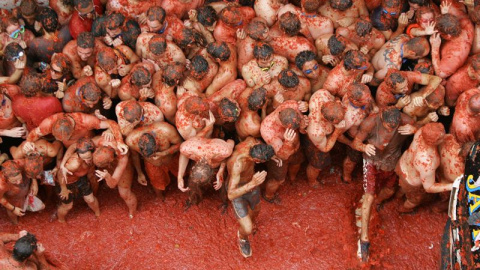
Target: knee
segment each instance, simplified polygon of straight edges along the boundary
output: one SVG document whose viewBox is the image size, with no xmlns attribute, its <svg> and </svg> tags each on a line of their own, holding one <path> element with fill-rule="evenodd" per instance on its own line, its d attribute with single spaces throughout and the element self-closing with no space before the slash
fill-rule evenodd
<svg viewBox="0 0 480 270">
<path fill-rule="evenodd" d="M 122 199 L 126 200 L 130 198 L 131 196 L 132 198 L 133 192 L 132 194 L 131 190 L 127 189 L 120 189 L 119 187 L 119 194 Z"/>
<path fill-rule="evenodd" d="M 250 223 L 248 224 L 244 224 L 242 227 L 243 230 L 246 235 L 248 235 L 252 234 L 253 228 L 252 224 Z"/>
<path fill-rule="evenodd" d="M 97 200 L 96 199 L 93 195 L 94 194 L 90 194 L 90 195 L 84 197 L 84 199 L 87 204 L 93 203 Z"/>
<path fill-rule="evenodd" d="M 73 207 L 73 203 L 67 203 L 69 204 L 61 203 L 59 207 L 64 209 L 65 210 L 71 210 Z"/>
</svg>

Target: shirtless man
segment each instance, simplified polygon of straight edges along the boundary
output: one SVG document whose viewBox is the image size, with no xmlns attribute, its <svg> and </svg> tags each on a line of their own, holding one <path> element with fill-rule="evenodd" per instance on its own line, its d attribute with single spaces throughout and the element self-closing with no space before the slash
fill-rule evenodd
<svg viewBox="0 0 480 270">
<path fill-rule="evenodd" d="M 237 134 L 240 140 L 244 140 L 250 136 L 256 138 L 261 137 L 260 132 L 261 123 L 262 119 L 258 113 L 258 111 L 262 109 L 264 111 L 267 104 L 267 90 L 262 87 L 254 89 L 255 88 L 248 88 L 243 91 L 237 99 L 240 107 L 240 112 L 239 119 L 235 122 L 235 126 Z"/>
<path fill-rule="evenodd" d="M 295 63 L 296 67 L 300 70 L 305 77 L 309 79 L 311 87 L 311 92 L 313 93 L 322 88 L 330 70 L 317 62 L 317 58 L 314 52 L 310 51 L 303 51 L 298 54 L 295 58 Z"/>
<path fill-rule="evenodd" d="M 233 153 L 227 161 L 227 169 L 229 173 L 228 184 L 228 198 L 232 201 L 232 205 L 235 211 L 235 216 L 239 222 L 238 237 L 238 243 L 242 256 L 246 257 L 250 257 L 252 253 L 248 236 L 252 234 L 256 229 L 255 221 L 260 211 L 260 186 L 266 179 L 267 172 L 265 171 L 255 173 L 254 167 L 256 163 L 263 163 L 269 161 L 274 155 L 274 151 L 272 146 L 260 142 L 249 136 L 246 140 L 236 145 Z"/>
<path fill-rule="evenodd" d="M 335 96 L 342 97 L 345 95 L 347 87 L 351 84 L 355 82 L 366 84 L 372 80 L 374 70 L 372 65 L 368 60 L 367 56 L 363 53 L 359 51 L 350 50 L 346 53 L 343 61 L 338 64 L 328 75 L 326 80 L 323 86 L 324 89 L 328 90 L 331 94 Z"/>
<path fill-rule="evenodd" d="M 138 24 L 133 20 L 126 17 L 120 13 L 112 13 L 104 17 L 104 21 L 105 32 L 103 38 L 104 43 L 109 46 L 116 47 L 122 45 L 127 45 L 131 50 L 135 49 L 136 41 L 141 30 Z"/>
<path fill-rule="evenodd" d="M 377 113 L 374 113 L 367 117 L 360 126 L 359 130 L 354 139 L 352 147 L 356 150 L 364 153 L 364 195 L 361 210 L 361 230 L 360 243 L 359 247 L 362 261 L 364 262 L 368 261 L 370 243 L 368 233 L 371 209 L 377 190 L 380 190 L 375 202 L 379 204 L 393 195 L 395 191 L 395 187 L 397 183 L 397 177 L 394 171 L 397 162 L 401 155 L 401 149 L 407 135 L 415 134 L 416 128 L 410 124 L 413 124 L 412 119 L 395 108 L 387 108 Z M 366 144 L 362 143 L 367 140 Z"/>
<path fill-rule="evenodd" d="M 227 6 L 221 10 L 218 14 L 218 21 L 216 25 L 214 30 L 213 35 L 216 41 L 220 43 L 224 42 L 235 45 L 237 40 L 237 34 L 241 29 L 245 28 L 256 15 L 254 10 L 250 7 L 244 6 L 236 7 L 238 6 Z"/>
<path fill-rule="evenodd" d="M 208 44 L 207 49 L 208 54 L 218 63 L 219 67 L 218 71 L 214 78 L 212 82 L 207 88 L 205 92 L 207 97 L 219 90 L 223 87 L 230 82 L 234 81 L 237 77 L 237 51 L 235 45 L 229 43 L 221 42 L 217 42 Z"/>
<path fill-rule="evenodd" d="M 0 83 L 3 84 L 3 83 L 14 84 L 18 83 L 22 76 L 27 63 L 27 59 L 26 52 L 19 44 L 15 43 L 11 43 L 7 45 L 4 51 L 3 68 L 4 73 L 2 75 L 6 76 L 0 76 Z"/>
<path fill-rule="evenodd" d="M 466 156 L 470 147 L 465 147 L 471 144 L 460 145 L 452 134 L 446 134 L 442 143 L 438 146 L 438 150 L 440 155 L 440 164 L 438 168 L 437 175 L 439 183 L 452 183 L 459 177 L 464 175 L 465 169 L 465 162 Z"/>
<path fill-rule="evenodd" d="M 308 101 L 311 95 L 311 89 L 310 82 L 307 78 L 298 76 L 294 71 L 290 69 L 286 69 L 281 72 L 277 78 L 265 87 L 269 92 L 269 96 L 274 96 L 272 104 L 272 108 L 276 108 L 283 102 L 288 100 L 303 101 Z"/>
<path fill-rule="evenodd" d="M 35 37 L 31 31 L 27 29 L 22 25 L 21 25 L 19 21 L 16 17 L 11 16 L 6 18 L 2 21 L 1 26 L 6 32 L 0 33 L 0 54 L 3 54 L 5 48 L 8 44 L 12 43 L 16 43 L 20 45 L 23 49 L 27 49 L 27 43 Z"/>
<path fill-rule="evenodd" d="M 261 135 L 265 142 L 273 147 L 275 151 L 275 155 L 282 160 L 282 165 L 278 167 L 276 162 L 269 161 L 267 164 L 268 177 L 264 194 L 264 199 L 269 202 L 278 202 L 276 192 L 286 179 L 288 173 L 291 181 L 295 180 L 296 175 L 302 162 L 302 154 L 299 150 L 300 146 L 300 140 L 297 131 L 304 133 L 307 125 L 306 120 L 302 113 L 308 110 L 307 106 L 304 101 L 298 102 L 293 100 L 289 100 L 281 104 L 275 111 L 270 114 L 262 121 L 260 130 Z"/>
<path fill-rule="evenodd" d="M 69 27 L 70 33 L 73 39 L 77 39 L 81 33 L 90 32 L 92 29 L 93 21 L 98 17 L 104 13 L 104 7 L 101 2 L 101 0 L 79 0 L 74 3 L 75 8 L 72 13 L 69 22 Z"/>
<path fill-rule="evenodd" d="M 178 154 L 182 140 L 178 132 L 175 127 L 165 122 L 156 122 L 149 125 L 138 128 L 129 133 L 125 140 L 128 146 L 134 151 L 138 153 L 144 158 L 145 164 L 145 170 L 147 175 L 154 190 L 158 197 L 164 199 L 164 192 L 170 181 L 169 172 L 175 176 L 178 171 Z M 140 162 L 133 160 L 135 166 L 140 167 Z M 146 181 L 140 184 L 147 185 Z"/>
<path fill-rule="evenodd" d="M 83 32 L 78 35 L 78 38 L 67 43 L 63 49 L 63 53 L 69 57 L 72 63 L 71 68 L 73 75 L 75 79 L 79 79 L 83 77 L 88 77 L 93 75 L 93 69 L 95 66 L 96 54 L 101 48 L 105 46 L 100 40 L 96 39 L 91 32 Z"/>
<path fill-rule="evenodd" d="M 321 36 L 315 40 L 316 52 L 318 56 L 318 59 L 322 59 L 323 64 L 330 64 L 331 66 L 335 66 L 342 61 L 346 52 L 350 50 L 358 50 L 358 47 L 354 43 L 339 35 L 331 34 Z"/>
<path fill-rule="evenodd" d="M 316 188 L 320 185 L 317 179 L 322 169 L 328 167 L 331 162 L 329 152 L 333 147 L 337 139 L 344 131 L 345 121 L 343 121 L 345 111 L 341 103 L 335 101 L 335 97 L 326 90 L 319 90 L 309 99 L 309 111 L 307 133 L 308 137 L 303 142 L 303 147 L 307 158 L 309 162 L 306 170 L 308 182 L 311 187 Z"/>
<path fill-rule="evenodd" d="M 256 18 L 250 22 L 247 26 L 245 30 L 242 29 L 237 36 L 237 40 L 236 45 L 238 56 L 237 65 L 237 69 L 240 73 L 244 65 L 254 59 L 254 49 L 256 45 L 260 45 L 257 43 L 268 43 L 271 39 L 269 33 L 269 29 L 266 22 L 258 18 Z"/>
<path fill-rule="evenodd" d="M 422 126 L 428 123 L 433 122 L 437 122 L 439 115 L 446 116 L 450 115 L 450 108 L 444 105 L 445 95 L 445 89 L 441 84 L 433 93 L 426 97 L 420 105 L 416 105 L 412 102 L 405 106 L 402 111 L 406 114 L 413 118 L 416 122 L 416 126 Z M 423 94 L 424 88 L 420 89 L 422 90 L 413 93 L 409 96 L 412 100 Z"/>
<path fill-rule="evenodd" d="M 201 119 L 206 119 L 209 114 L 209 106 L 208 102 L 204 99 L 200 97 L 190 93 L 185 93 L 178 101 L 177 105 L 178 107 L 175 117 L 175 125 L 179 133 L 185 141 L 186 140 L 197 135 L 198 132 L 205 128 L 205 122 Z M 208 134 L 207 137 L 211 137 Z"/>
<path fill-rule="evenodd" d="M 373 57 L 371 62 L 376 71 L 372 85 L 378 85 L 385 77 L 389 69 L 393 68 L 394 69 L 400 70 L 402 64 L 405 59 L 419 59 L 429 55 L 430 47 L 427 40 L 423 37 L 416 37 L 411 39 L 408 35 L 401 35 L 388 41 L 381 47 Z"/>
<path fill-rule="evenodd" d="M 204 92 L 211 83 L 215 77 L 218 71 L 218 66 L 214 60 L 209 56 L 204 48 L 199 54 L 190 59 L 189 71 L 184 79 L 182 83 L 182 88 L 188 91 L 193 93 L 200 94 Z M 177 89 L 177 97 L 181 96 L 181 91 Z"/>
<path fill-rule="evenodd" d="M 280 0 L 259 0 L 254 2 L 254 9 L 257 16 L 261 18 L 266 22 L 268 27 L 269 27 L 273 26 L 277 19 L 277 15 L 279 8 L 283 6 L 284 5 L 284 1 Z"/>
<path fill-rule="evenodd" d="M 72 174 L 65 175 L 60 173 L 57 176 L 56 191 L 61 201 L 57 209 L 58 222 L 65 223 L 65 218 L 69 211 L 72 210 L 74 197 L 73 190 L 78 189 L 78 195 L 82 196 L 89 207 L 95 214 L 96 218 L 100 216 L 100 211 L 98 201 L 94 194 L 87 175 L 94 170 L 94 166 L 92 156 L 95 149 L 95 145 L 91 139 L 84 138 L 76 141 L 74 148 L 74 154 L 70 155 L 65 155 L 59 168 L 63 167 Z"/>
<path fill-rule="evenodd" d="M 406 33 L 412 37 L 419 36 L 430 36 L 436 32 L 435 27 L 435 13 L 432 7 L 420 7 L 415 13 L 416 23 L 409 25 L 407 29 Z"/>
<path fill-rule="evenodd" d="M 213 36 L 213 32 L 216 26 L 218 18 L 216 10 L 212 6 L 206 5 L 193 10 L 188 11 L 189 19 L 184 22 L 186 27 L 190 27 L 195 30 L 201 33 L 207 42 L 208 43 L 215 42 L 215 38 Z"/>
<path fill-rule="evenodd" d="M 209 103 L 209 107 L 215 118 L 215 125 L 219 127 L 222 130 L 228 130 L 233 131 L 233 125 L 238 119 L 241 112 L 237 99 L 246 88 L 246 84 L 243 79 L 238 79 L 228 84 L 214 94 L 207 98 L 207 102 Z"/>
<path fill-rule="evenodd" d="M 432 47 L 432 60 L 436 75 L 442 78 L 446 78 L 455 73 L 465 62 L 470 52 L 472 45 L 474 33 L 473 25 L 468 17 L 458 18 L 451 14 L 447 13 L 437 17 L 436 20 L 436 28 L 438 32 L 430 37 L 430 43 Z M 441 48 L 442 39 L 446 40 Z"/>
<path fill-rule="evenodd" d="M 327 0 L 325 4 L 320 7 L 319 11 L 321 15 L 327 17 L 333 22 L 335 29 L 340 26 L 347 27 L 354 23 L 356 19 L 360 17 L 364 17 L 364 18 L 369 16 L 368 11 L 363 0 Z"/>
<path fill-rule="evenodd" d="M 26 176 L 24 168 L 25 160 L 18 160 L 14 161 L 8 160 L 3 163 L 1 167 L 2 172 L 2 176 L 0 180 L 0 203 L 6 208 L 8 217 L 13 224 L 18 224 L 18 217 L 25 215 L 23 208 L 26 199 L 29 193 L 36 193 L 38 190 L 36 183 L 32 185 L 31 179 Z"/>
<path fill-rule="evenodd" d="M 136 47 L 136 55 L 138 55 L 142 61 L 149 61 L 153 63 L 156 71 L 158 71 L 165 68 L 169 65 L 171 65 L 177 62 L 183 65 L 187 64 L 186 63 L 186 58 L 182 50 L 174 43 L 169 41 L 157 34 L 151 33 L 143 33 L 138 36 Z"/>
<path fill-rule="evenodd" d="M 175 123 L 175 117 L 177 110 L 177 97 L 174 90 L 177 86 L 179 82 L 183 77 L 183 73 L 185 68 L 181 63 L 175 63 L 174 65 L 170 65 L 165 68 L 164 72 L 160 76 L 160 72 L 157 72 L 154 76 L 153 81 L 154 79 L 153 88 L 154 92 L 155 104 L 159 107 L 166 119 L 168 121 L 173 124 Z M 157 77 L 161 76 L 161 78 Z"/>
<path fill-rule="evenodd" d="M 118 120 L 117 121 L 121 131 L 122 135 L 127 136 L 133 130 L 137 127 L 146 126 L 158 122 L 162 122 L 164 119 L 163 115 L 161 111 L 158 107 L 153 104 L 149 102 L 140 102 L 132 100 L 120 102 L 116 107 L 115 112 Z"/>
<path fill-rule="evenodd" d="M 163 0 L 165 1 L 161 1 L 161 7 L 165 10 L 167 14 L 175 16 L 180 19 L 184 18 L 187 14 L 188 10 L 195 9 L 200 6 L 204 3 L 203 1 L 195 0 Z"/>
<path fill-rule="evenodd" d="M 254 50 L 254 55 L 255 59 L 251 60 L 247 64 L 243 66 L 241 70 L 243 78 L 249 87 L 260 87 L 271 82 L 271 80 L 276 78 L 281 71 L 288 68 L 288 61 L 285 57 L 278 55 L 274 54 L 273 48 L 269 45 L 265 43 L 255 45 Z"/>
<path fill-rule="evenodd" d="M 480 137 L 480 119 L 479 115 L 480 109 L 480 89 L 474 88 L 463 92 L 458 99 L 456 104 L 455 111 L 449 133 L 455 136 L 456 140 L 462 145 L 468 142 L 472 142 L 477 141 Z"/>
<path fill-rule="evenodd" d="M 398 162 L 395 170 L 399 178 L 400 186 L 406 197 L 405 203 L 400 207 L 399 212 L 409 212 L 413 211 L 415 207 L 422 203 L 425 196 L 425 192 L 430 193 L 439 193 L 452 190 L 452 183 L 435 183 L 435 177 L 436 171 L 440 164 L 440 156 L 436 146 L 443 142 L 445 134 L 445 130 L 442 123 L 429 123 L 418 130 L 415 134 L 413 141 L 407 151 L 405 151 Z"/>
<path fill-rule="evenodd" d="M 384 45 L 385 41 L 385 37 L 380 31 L 373 27 L 371 22 L 364 18 L 358 18 L 357 21 L 348 27 L 340 27 L 336 29 L 336 34 L 340 35 L 346 38 L 352 42 L 364 53 L 372 56 Z"/>
<path fill-rule="evenodd" d="M 451 107 L 455 106 L 458 98 L 464 91 L 474 88 L 478 86 L 480 81 L 480 54 L 478 54 L 473 56 L 460 68 L 451 76 L 447 80 L 447 82 L 445 86 L 446 94 L 445 100 L 447 105 Z"/>
<path fill-rule="evenodd" d="M 166 40 L 172 41 L 174 37 L 178 36 L 182 31 L 185 27 L 180 19 L 172 15 L 167 15 L 164 9 L 159 6 L 152 6 L 147 10 L 146 15 L 146 26 L 141 28 L 144 32 L 155 33 L 163 36 Z"/>
<path fill-rule="evenodd" d="M 93 114 L 95 110 L 99 109 L 100 105 L 99 102 L 102 95 L 102 91 L 97 86 L 93 77 L 85 77 L 80 79 L 74 84 L 67 89 L 64 96 L 62 100 L 62 106 L 64 111 L 68 113 L 73 112 L 80 112 L 88 114 Z"/>
<path fill-rule="evenodd" d="M 153 64 L 149 62 L 140 62 L 135 65 L 131 70 L 129 74 L 123 78 L 120 88 L 118 90 L 118 96 L 122 101 L 127 100 L 133 99 L 143 101 L 154 97 L 154 92 L 152 88 L 153 80 L 153 74 L 155 73 L 155 69 Z"/>
<path fill-rule="evenodd" d="M 96 56 L 96 64 L 94 70 L 95 81 L 100 88 L 104 91 L 106 95 L 103 100 L 104 106 L 105 108 L 109 109 L 111 105 L 111 99 L 117 97 L 119 88 L 121 83 L 120 79 L 128 74 L 133 67 L 140 59 L 128 46 L 120 45 L 113 49 L 108 47 L 103 48 L 99 50 Z"/>
</svg>

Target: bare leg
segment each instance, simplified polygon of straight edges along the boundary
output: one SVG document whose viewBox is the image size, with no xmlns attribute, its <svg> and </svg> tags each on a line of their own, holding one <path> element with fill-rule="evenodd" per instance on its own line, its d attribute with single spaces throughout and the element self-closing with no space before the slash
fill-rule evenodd
<svg viewBox="0 0 480 270">
<path fill-rule="evenodd" d="M 7 210 L 7 214 L 9 218 L 12 223 L 12 224 L 17 225 L 18 223 L 18 216 L 13 213 L 13 211 Z"/>
<path fill-rule="evenodd" d="M 72 208 L 73 206 L 73 202 L 67 204 L 61 203 L 60 203 L 57 210 L 58 220 L 59 222 L 64 223 L 65 223 L 65 217 Z"/>
<path fill-rule="evenodd" d="M 347 156 L 344 160 L 343 165 L 343 181 L 347 183 L 350 183 L 352 180 L 352 173 L 356 165 L 357 164 L 353 161 Z"/>
<path fill-rule="evenodd" d="M 295 181 L 297 175 L 301 167 L 301 164 L 296 164 L 292 165 L 289 165 L 288 172 L 288 176 L 291 182 Z"/>
<path fill-rule="evenodd" d="M 321 171 L 321 170 L 316 168 L 309 164 L 306 169 L 307 177 L 309 185 L 313 188 L 317 188 L 319 187 L 319 183 L 317 180 L 318 177 Z"/>
<path fill-rule="evenodd" d="M 253 224 L 251 219 L 249 215 L 247 215 L 247 216 L 238 220 L 239 222 L 239 234 L 241 239 L 248 239 L 248 237 L 252 232 L 253 228 Z"/>
<path fill-rule="evenodd" d="M 376 202 L 378 205 L 382 203 L 384 201 L 388 199 L 395 194 L 395 190 L 394 188 L 384 187 L 379 193 L 377 197 L 377 201 Z"/>
<path fill-rule="evenodd" d="M 273 200 L 278 189 L 285 181 L 285 179 L 280 180 L 274 179 L 269 179 L 268 181 L 267 179 L 266 187 L 264 195 L 265 199 L 271 201 L 269 200 Z"/>
<path fill-rule="evenodd" d="M 365 193 L 365 194 L 362 205 L 362 215 L 361 222 L 362 220 L 361 229 L 361 241 L 367 242 L 369 241 L 368 232 L 370 217 L 371 210 L 374 199 L 374 195 L 373 194 Z"/>
<path fill-rule="evenodd" d="M 100 216 L 100 212 L 99 205 L 97 198 L 93 194 L 88 195 L 83 197 L 85 201 L 88 205 L 94 212 L 96 217 Z"/>
<path fill-rule="evenodd" d="M 131 188 L 118 187 L 118 190 L 121 197 L 125 202 L 129 210 L 129 217 L 132 218 L 136 212 L 137 208 L 137 198 L 135 194 L 131 191 Z"/>
</svg>

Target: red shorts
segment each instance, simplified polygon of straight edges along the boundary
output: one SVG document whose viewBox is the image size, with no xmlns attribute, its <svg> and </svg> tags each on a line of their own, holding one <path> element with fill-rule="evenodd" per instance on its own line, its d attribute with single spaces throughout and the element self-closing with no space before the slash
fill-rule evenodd
<svg viewBox="0 0 480 270">
<path fill-rule="evenodd" d="M 377 192 L 382 188 L 386 187 L 393 188 L 397 185 L 398 181 L 397 175 L 394 170 L 390 171 L 385 171 L 377 169 L 373 164 L 364 159 L 363 162 L 363 186 L 365 193 L 371 194 L 375 194 Z"/>
<path fill-rule="evenodd" d="M 156 189 L 161 190 L 165 190 L 170 182 L 170 177 L 169 172 L 176 176 L 178 173 L 178 155 L 168 164 L 160 166 L 156 166 L 152 164 L 145 160 L 145 170 L 148 177 L 152 186 Z"/>
</svg>

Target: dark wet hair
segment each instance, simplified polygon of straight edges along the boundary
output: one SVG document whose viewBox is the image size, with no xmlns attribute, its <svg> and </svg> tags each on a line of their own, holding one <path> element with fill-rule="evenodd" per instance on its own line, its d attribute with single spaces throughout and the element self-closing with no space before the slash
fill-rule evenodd
<svg viewBox="0 0 480 270">
<path fill-rule="evenodd" d="M 346 46 L 344 40 L 343 40 L 335 35 L 333 35 L 328 39 L 328 43 L 327 44 L 331 54 L 335 56 L 340 55 L 345 50 Z"/>
<path fill-rule="evenodd" d="M 83 32 L 79 34 L 77 38 L 77 46 L 85 49 L 90 48 L 94 48 L 95 44 L 95 38 L 92 32 Z"/>
<path fill-rule="evenodd" d="M 123 110 L 123 115 L 125 119 L 126 120 L 131 123 L 132 123 L 140 119 L 143 113 L 143 110 L 140 104 L 135 100 L 130 100 L 125 103 Z"/>
<path fill-rule="evenodd" d="M 138 143 L 139 151 L 142 156 L 147 158 L 153 155 L 156 151 L 157 146 L 155 138 L 152 134 L 148 133 L 143 133 L 140 137 Z"/>
<path fill-rule="evenodd" d="M 115 155 L 115 151 L 113 148 L 105 146 L 101 146 L 97 148 L 96 148 L 92 156 L 93 162 L 97 168 L 104 168 L 106 167 L 114 161 Z"/>
<path fill-rule="evenodd" d="M 102 92 L 94 82 L 87 82 L 79 88 L 79 93 L 82 99 L 84 99 L 88 101 L 97 101 L 100 99 Z"/>
<path fill-rule="evenodd" d="M 480 69 L 480 54 L 476 54 L 473 56 L 472 57 L 470 61 L 470 64 L 475 71 L 479 71 Z"/>
<path fill-rule="evenodd" d="M 294 72 L 290 69 L 286 69 L 281 72 L 280 73 L 278 77 L 278 82 L 283 86 L 287 88 L 293 88 L 299 85 L 299 79 L 296 73 Z"/>
<path fill-rule="evenodd" d="M 261 44 L 257 44 L 254 46 L 254 50 L 253 53 L 255 58 L 258 59 L 266 59 L 270 57 L 274 52 L 273 48 L 268 44 L 266 43 L 259 43 Z"/>
<path fill-rule="evenodd" d="M 297 55 L 295 58 L 295 63 L 297 67 L 298 67 L 301 71 L 305 63 L 310 61 L 315 60 L 316 56 L 315 53 L 309 50 L 305 50 L 297 54 Z"/>
<path fill-rule="evenodd" d="M 301 28 L 301 23 L 298 17 L 298 16 L 291 12 L 287 12 L 283 14 L 279 17 L 280 27 L 288 36 L 296 36 L 299 32 Z"/>
<path fill-rule="evenodd" d="M 12 255 L 12 257 L 15 261 L 19 262 L 23 262 L 25 261 L 36 251 L 37 247 L 37 240 L 35 236 L 33 234 L 27 233 L 28 234 L 18 239 L 15 243 Z"/>
<path fill-rule="evenodd" d="M 220 11 L 217 17 L 225 23 L 232 26 L 237 26 L 241 21 L 242 23 L 242 17 L 243 15 L 237 7 L 233 6 L 227 6 Z"/>
<path fill-rule="evenodd" d="M 371 97 L 370 89 L 365 84 L 357 83 L 358 82 L 350 84 L 347 88 L 348 96 L 350 100 L 356 101 L 360 101 L 367 95 L 369 95 Z"/>
<path fill-rule="evenodd" d="M 89 0 L 74 0 L 74 3 L 75 7 L 86 8 L 91 5 L 94 5 L 93 1 Z"/>
<path fill-rule="evenodd" d="M 222 61 L 226 61 L 230 58 L 231 52 L 226 42 L 212 42 L 207 45 L 207 52 L 212 56 L 221 60 Z"/>
<path fill-rule="evenodd" d="M 359 69 L 360 68 L 364 65 L 368 63 L 368 62 L 367 58 L 365 54 L 359 51 L 355 50 L 350 50 L 345 54 L 344 59 L 344 68 L 347 70 Z"/>
<path fill-rule="evenodd" d="M 254 145 L 250 148 L 249 155 L 253 158 L 259 160 L 263 162 L 269 161 L 275 154 L 273 147 L 270 145 L 262 143 Z"/>
<path fill-rule="evenodd" d="M 396 125 L 398 126 L 400 122 L 401 116 L 400 110 L 394 107 L 389 107 L 387 108 L 381 112 L 382 120 L 384 122 L 392 125 Z"/>
<path fill-rule="evenodd" d="M 56 12 L 52 9 L 50 8 L 44 7 L 36 14 L 35 19 L 37 21 L 41 23 L 46 32 L 52 33 L 56 31 L 58 26 L 58 16 Z"/>
<path fill-rule="evenodd" d="M 208 26 L 213 26 L 214 24 L 218 19 L 217 13 L 216 13 L 215 9 L 210 6 L 206 5 L 201 7 L 197 9 L 197 19 L 199 23 L 205 26 L 210 27 Z"/>
<path fill-rule="evenodd" d="M 227 122 L 233 123 L 233 122 L 237 121 L 238 118 L 240 114 L 240 111 L 238 103 L 227 98 L 223 98 L 220 102 L 218 108 L 218 112 L 222 119 L 223 119 Z"/>
<path fill-rule="evenodd" d="M 253 20 L 247 25 L 246 30 L 246 32 L 250 38 L 251 38 L 257 41 L 260 41 L 264 39 L 263 34 L 267 31 L 269 31 L 268 25 L 264 22 L 260 20 Z"/>
<path fill-rule="evenodd" d="M 17 58 L 22 52 L 25 56 L 25 51 L 18 43 L 12 42 L 7 45 L 4 50 L 4 56 L 7 61 L 14 61 L 14 58 Z"/>
<path fill-rule="evenodd" d="M 185 100 L 185 111 L 191 114 L 198 115 L 201 117 L 205 118 L 208 116 L 209 106 L 209 105 L 205 100 L 198 96 L 191 96 Z"/>
<path fill-rule="evenodd" d="M 115 29 L 122 26 L 125 20 L 125 17 L 120 13 L 113 13 L 109 15 L 108 14 L 106 21 L 106 27 L 111 30 Z"/>
<path fill-rule="evenodd" d="M 266 101 L 267 90 L 263 87 L 259 87 L 259 88 L 253 90 L 251 94 L 248 97 L 248 106 L 249 110 L 253 111 L 257 111 L 263 107 Z"/>
<path fill-rule="evenodd" d="M 293 129 L 295 130 L 299 128 L 302 120 L 302 115 L 298 112 L 295 110 L 291 108 L 286 108 L 279 112 L 279 118 L 281 123 L 283 127 Z"/>
<path fill-rule="evenodd" d="M 335 9 L 342 11 L 344 11 L 348 9 L 353 5 L 353 1 L 351 0 L 329 0 L 330 6 Z"/>
<path fill-rule="evenodd" d="M 165 69 L 163 75 L 162 75 L 164 83 L 168 85 L 168 86 L 172 86 L 177 85 L 178 81 L 182 79 L 183 77 L 184 65 L 183 65 L 179 63 L 175 63 L 174 65 L 168 65 Z"/>
<path fill-rule="evenodd" d="M 406 42 L 405 45 L 406 46 L 416 54 L 416 56 L 420 57 L 428 54 L 430 50 L 430 45 L 428 41 L 425 37 L 415 37 Z"/>
<path fill-rule="evenodd" d="M 391 68 L 390 72 L 388 72 L 385 78 L 385 82 L 389 87 L 394 88 L 395 88 L 397 84 L 399 84 L 404 83 L 406 79 L 402 74 L 402 73 L 396 70 L 392 70 Z"/>
<path fill-rule="evenodd" d="M 38 5 L 35 0 L 22 0 L 20 6 L 19 6 L 21 14 L 26 16 L 30 16 L 35 14 L 37 12 L 38 6 Z"/>
<path fill-rule="evenodd" d="M 203 160 L 199 160 L 201 161 L 196 162 L 192 167 L 189 178 L 189 182 L 191 181 L 194 183 L 201 184 L 205 184 L 209 182 L 212 177 L 214 173 L 214 171 L 210 165 L 205 161 Z"/>
<path fill-rule="evenodd" d="M 70 58 L 66 55 L 63 53 L 56 53 L 51 57 L 51 61 L 50 66 L 52 66 L 54 64 L 61 68 L 62 70 L 62 74 L 65 75 L 69 73 L 70 73 L 72 64 Z"/>
<path fill-rule="evenodd" d="M 441 33 L 449 35 L 456 37 L 460 35 L 462 29 L 459 21 L 457 17 L 451 14 L 446 13 L 448 14 L 443 14 L 437 17 L 436 20 L 436 29 Z"/>
<path fill-rule="evenodd" d="M 117 61 L 118 57 L 113 49 L 108 47 L 105 47 L 100 50 L 97 54 L 96 59 L 98 61 L 96 61 L 100 68 L 101 68 L 105 71 L 107 71 L 111 70 L 117 66 Z"/>
<path fill-rule="evenodd" d="M 191 66 L 196 74 L 198 74 L 197 79 L 199 78 L 203 78 L 208 72 L 209 68 L 208 62 L 204 57 L 200 55 L 195 55 L 191 60 Z"/>
<path fill-rule="evenodd" d="M 1 28 L 3 31 L 7 31 L 6 30 L 9 25 L 19 24 L 20 25 L 19 19 L 13 16 L 10 16 L 6 18 L 1 20 L 0 23 Z"/>
<path fill-rule="evenodd" d="M 345 111 L 342 105 L 338 102 L 333 101 L 329 101 L 322 106 L 321 111 L 322 114 L 324 118 L 328 121 L 332 123 L 336 123 L 340 122 L 343 118 L 345 113 Z"/>
<path fill-rule="evenodd" d="M 31 152 L 25 156 L 25 164 L 24 166 L 25 174 L 28 178 L 35 179 L 42 174 L 44 170 L 44 165 L 43 167 L 44 161 L 43 157 L 40 153 L 36 152 Z"/>
<path fill-rule="evenodd" d="M 151 52 L 155 55 L 160 55 L 166 51 L 167 45 L 166 39 L 159 35 L 154 35 L 149 41 L 148 45 L 149 47 L 150 52 Z"/>
<path fill-rule="evenodd" d="M 198 35 L 195 35 L 196 31 L 189 28 L 184 28 L 181 32 L 181 33 L 178 37 L 174 38 L 175 43 L 181 48 L 184 49 L 188 47 L 188 46 L 196 43 L 197 42 L 196 38 L 198 38 Z"/>
<path fill-rule="evenodd" d="M 311 13 L 316 13 L 320 7 L 321 5 L 321 1 L 317 0 L 304 0 L 306 1 L 302 1 L 301 5 L 304 9 L 306 12 Z"/>
<path fill-rule="evenodd" d="M 18 163 L 12 160 L 8 160 L 1 164 L 1 169 L 2 173 L 5 177 L 9 178 L 17 176 L 22 173 L 22 170 Z"/>
<path fill-rule="evenodd" d="M 23 75 L 18 85 L 19 85 L 21 93 L 27 97 L 32 97 L 36 95 L 42 88 L 42 79 L 38 73 L 32 72 L 28 72 Z"/>
<path fill-rule="evenodd" d="M 426 6 L 430 3 L 429 2 L 428 0 L 408 0 L 408 2 L 414 4 L 418 4 L 420 6 Z"/>
<path fill-rule="evenodd" d="M 52 128 L 52 134 L 56 139 L 60 141 L 67 140 L 71 137 L 74 131 L 75 126 L 74 125 L 69 119 L 67 116 L 62 116 L 64 117 L 59 118 L 54 124 Z"/>
<path fill-rule="evenodd" d="M 361 37 L 363 37 L 370 33 L 371 32 L 373 27 L 371 22 L 368 20 L 363 18 L 359 18 L 361 19 L 358 19 L 355 25 L 355 30 L 357 35 Z"/>
<path fill-rule="evenodd" d="M 474 94 L 468 101 L 468 106 L 471 111 L 476 114 L 479 113 L 480 113 L 480 94 Z"/>
<path fill-rule="evenodd" d="M 133 68 L 131 76 L 131 83 L 136 86 L 139 87 L 140 87 L 147 84 L 152 80 L 152 76 L 149 70 L 142 66 L 137 66 Z"/>
<path fill-rule="evenodd" d="M 158 6 L 151 6 L 147 11 L 146 15 L 148 20 L 151 21 L 158 21 L 162 24 L 164 23 L 166 16 L 166 12 L 162 7 Z"/>
<path fill-rule="evenodd" d="M 82 138 L 76 141 L 76 152 L 80 154 L 82 154 L 88 152 L 93 152 L 95 149 L 95 145 L 91 139 L 89 138 Z"/>
<path fill-rule="evenodd" d="M 423 74 L 427 74 L 434 75 L 434 70 L 433 65 L 431 61 L 422 61 L 424 62 L 419 62 L 415 65 L 414 70 L 415 71 L 417 71 Z"/>
</svg>

